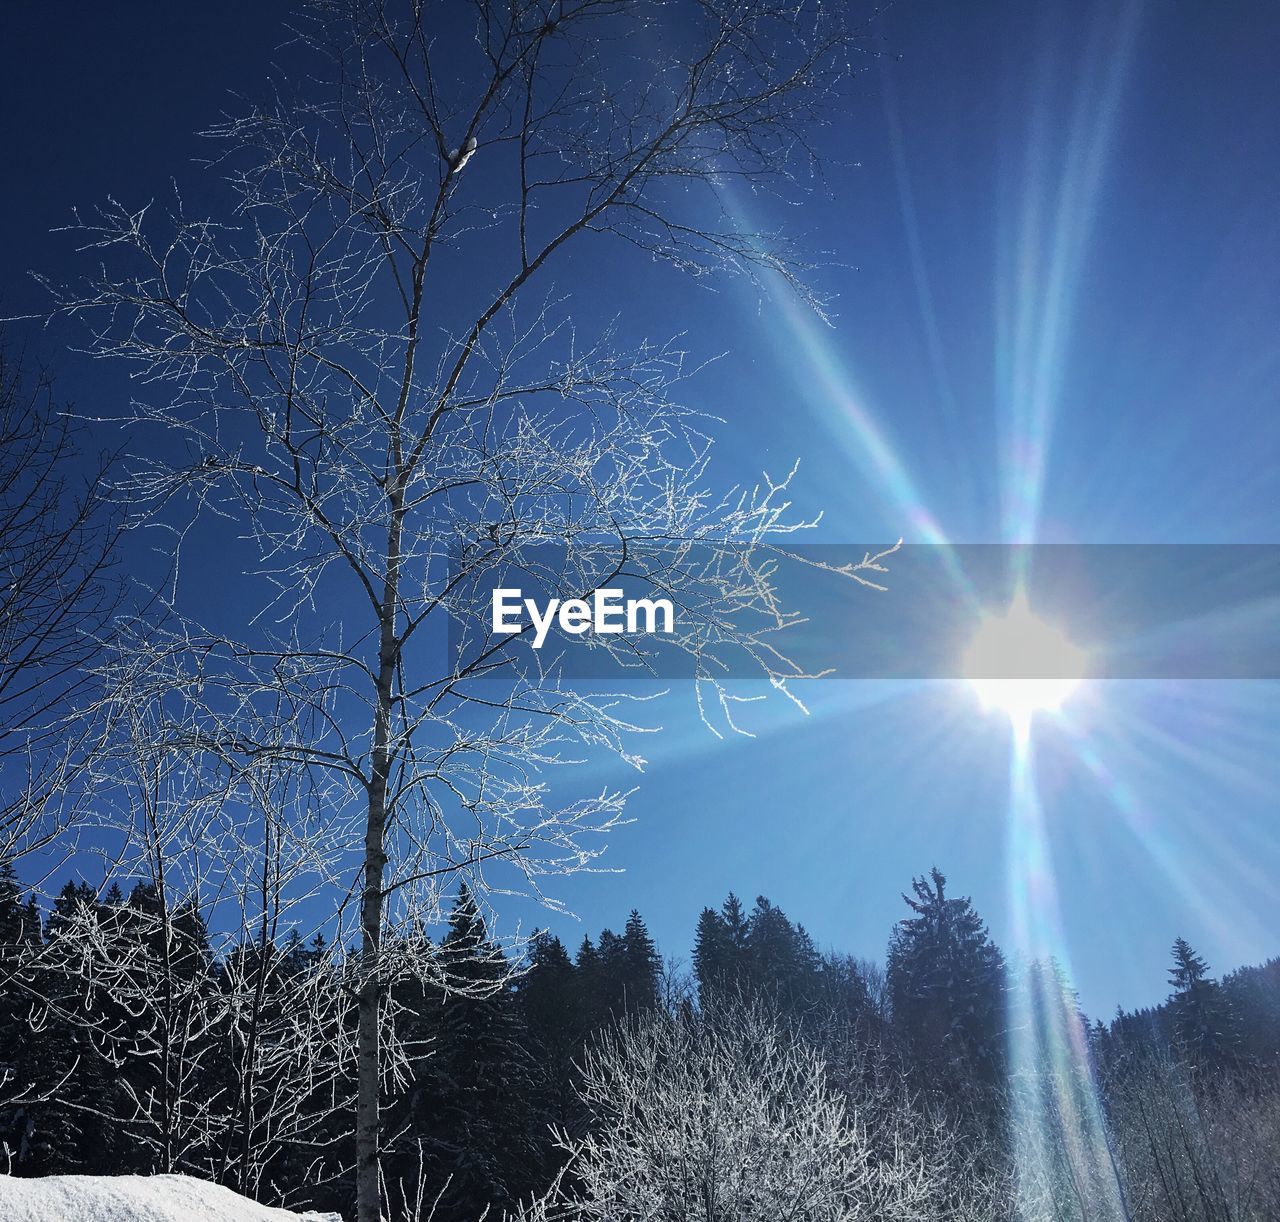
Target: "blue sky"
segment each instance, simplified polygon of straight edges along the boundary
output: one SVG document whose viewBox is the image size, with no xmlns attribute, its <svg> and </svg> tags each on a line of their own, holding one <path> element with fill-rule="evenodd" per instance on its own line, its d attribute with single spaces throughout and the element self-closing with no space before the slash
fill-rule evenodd
<svg viewBox="0 0 1280 1222">
<path fill-rule="evenodd" d="M 837 298 L 831 327 L 785 296 L 731 283 L 707 291 L 655 270 L 568 261 L 557 274 L 587 311 L 624 309 L 626 328 L 656 337 L 683 330 L 694 354 L 725 354 L 696 383 L 698 400 L 723 416 L 719 469 L 726 482 L 801 461 L 797 508 L 826 514 L 818 537 L 840 541 L 1280 542 L 1280 156 L 1280 84 L 1274 72 L 1280 11 L 1272 4 L 903 2 L 884 13 L 847 112 L 832 116 L 827 174 L 798 207 L 737 200 L 745 217 L 784 224 L 833 256 L 820 284 Z M 568 881 L 561 894 L 584 922 L 555 925 L 570 942 L 640 908 L 665 950 L 685 954 L 698 910 L 733 889 L 748 899 L 764 892 L 828 946 L 879 957 L 911 876 L 936 864 L 978 904 L 1000 942 L 1012 946 L 1021 849 L 1010 823 L 1010 733 L 957 685 L 817 684 L 807 719 L 780 702 L 752 711 L 757 738 L 719 741 L 697 725 L 690 700 L 669 699 L 631 815 L 606 860 L 626 873 Z M 1218 971 L 1280 952 L 1279 692 L 1275 683 L 1096 684 L 1035 739 L 1040 818 L 1060 915 L 1050 935 L 1093 1014 L 1161 999 L 1169 943 L 1185 935 Z M 7 141 L 0 302 L 13 315 L 43 304 L 26 271 L 71 274 L 75 258 L 49 226 L 111 193 L 132 204 L 164 194 L 170 175 L 191 182 L 192 133 L 223 108 L 228 90 L 256 90 L 281 34 L 255 4 L 14 6 L 0 16 L 0 105 Z M 120 374 L 58 349 L 66 335 L 16 329 L 31 354 L 54 363 L 63 392 L 88 410 L 126 392 Z M 622 774 L 602 763 L 573 780 L 585 788 Z"/>
</svg>

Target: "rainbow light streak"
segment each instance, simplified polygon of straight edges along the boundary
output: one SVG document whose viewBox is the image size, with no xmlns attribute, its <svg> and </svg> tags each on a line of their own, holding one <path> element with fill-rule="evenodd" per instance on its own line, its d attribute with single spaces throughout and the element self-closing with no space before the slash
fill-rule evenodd
<svg viewBox="0 0 1280 1222">
<path fill-rule="evenodd" d="M 1054 870 L 1035 776 L 1032 719 L 1011 719 L 1008 860 L 1009 897 L 1018 962 L 1010 982 L 1008 1008 L 1008 1045 L 1019 1197 L 1030 1217 L 1057 1196 L 1063 1175 L 1088 1196 L 1091 1210 L 1106 1218 L 1126 1216 L 1089 1054 L 1086 1030 L 1069 986 L 1070 962 L 1062 926 Z"/>
<path fill-rule="evenodd" d="M 783 357 L 779 366 L 791 372 L 800 393 L 818 408 L 822 421 L 869 484 L 898 514 L 905 527 L 903 534 L 909 541 L 930 543 L 944 548 L 950 577 L 976 607 L 971 584 L 954 561 L 945 532 L 927 505 L 911 474 L 890 441 L 848 368 L 836 353 L 813 309 L 779 273 L 767 276 L 771 302 L 783 326 L 770 328 L 771 342 Z M 723 206 L 744 238 L 759 230 L 753 225 L 748 206 L 729 183 L 719 188 Z"/>
<path fill-rule="evenodd" d="M 1003 479 L 1003 539 L 1012 543 L 1031 543 L 1038 539 L 1054 418 L 1059 402 L 1071 315 L 1084 255 L 1097 208 L 1102 173 L 1115 125 L 1121 90 L 1136 37 L 1141 4 L 1132 1 L 1124 6 L 1113 25 L 1100 20 L 1094 26 L 1078 88 L 1055 197 L 1047 169 L 1052 143 L 1048 128 L 1047 90 L 1033 108 L 1026 171 L 1020 190 L 1015 231 L 999 245 L 1012 253 L 997 277 L 997 385 L 1004 388 L 1000 456 Z"/>
<path fill-rule="evenodd" d="M 1077 759 L 1082 763 L 1111 807 L 1120 817 L 1176 890 L 1190 912 L 1195 911 L 1220 939 L 1229 942 L 1236 929 L 1227 914 L 1206 906 L 1202 901 L 1200 892 L 1181 864 L 1177 852 L 1158 822 L 1139 802 L 1131 786 L 1103 758 L 1093 737 L 1087 736 L 1071 717 L 1063 717 L 1062 724 L 1067 731 Z"/>
<path fill-rule="evenodd" d="M 1024 176 L 1017 190 L 1016 225 L 1005 224 L 1000 250 L 1009 252 L 997 277 L 997 385 L 1003 389 L 999 423 L 1003 540 L 1025 545 L 1040 539 L 1045 486 L 1055 417 L 1060 403 L 1071 318 L 1125 76 L 1138 28 L 1139 3 L 1131 2 L 1111 21 L 1098 19 L 1092 29 L 1055 189 L 1048 169 L 1056 152 L 1050 139 L 1047 64 L 1041 64 L 1045 85 L 1032 110 Z M 1035 776 L 1032 708 L 1019 717 L 1012 708 L 1008 834 L 1008 888 L 1017 949 L 1025 967 L 1012 983 L 1009 1007 L 1009 1058 L 1018 1145 L 1017 1169 L 1020 1192 L 1029 1211 L 1046 1193 L 1051 1206 L 1058 1174 L 1066 1174 L 1077 1193 L 1087 1192 L 1097 1217 L 1127 1217 L 1109 1147 L 1085 1037 L 1074 1000 L 1058 983 L 1057 970 L 1071 973 L 1050 852 Z M 1015 549 L 1013 578 L 1019 588 L 1025 580 L 1024 553 Z"/>
</svg>

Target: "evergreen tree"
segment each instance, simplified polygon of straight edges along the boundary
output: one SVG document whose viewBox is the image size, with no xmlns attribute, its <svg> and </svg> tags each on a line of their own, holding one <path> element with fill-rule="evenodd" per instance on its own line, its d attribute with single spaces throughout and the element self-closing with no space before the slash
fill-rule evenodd
<svg viewBox="0 0 1280 1222">
<path fill-rule="evenodd" d="M 39 911 L 34 895 L 29 896 L 25 901 L 12 862 L 0 859 L 0 957 L 0 961 L 10 965 L 11 969 L 24 957 L 24 952 L 41 943 L 41 933 Z"/>
<path fill-rule="evenodd" d="M 808 934 L 801 926 L 793 925 L 782 910 L 760 895 L 748 919 L 746 933 L 746 953 L 747 977 L 754 989 L 785 1009 L 797 1011 L 807 1007 L 816 997 L 820 967 L 820 958 Z"/>
<path fill-rule="evenodd" d="M 698 982 L 700 1003 L 707 1006 L 717 992 L 732 992 L 750 987 L 748 956 L 749 921 L 737 896 L 731 891 L 718 913 L 710 908 L 704 909 L 698 921 L 693 956 L 695 978 Z"/>
<path fill-rule="evenodd" d="M 68 881 L 54 901 L 47 924 L 46 937 L 51 942 L 63 937 L 75 936 L 76 927 L 97 910 L 97 893 L 88 883 Z"/>
<path fill-rule="evenodd" d="M 417 1183 L 417 1142 L 421 1140 L 432 1183 L 450 1182 L 436 1215 L 441 1221 L 478 1218 L 486 1208 L 507 1209 L 535 1186 L 540 1157 L 537 1138 L 542 1130 L 534 1109 L 535 1088 L 527 1037 L 510 978 L 509 963 L 499 947 L 489 940 L 484 921 L 468 889 L 463 885 L 449 919 L 449 931 L 437 952 L 451 982 L 451 991 L 442 997 L 432 989 L 422 992 L 418 1014 L 406 1025 L 414 1047 L 430 1046 L 430 1055 L 414 1057 L 415 1078 L 402 1107 L 389 1109 L 392 1116 L 402 1111 L 407 1125 L 403 1142 L 389 1151 L 387 1182 Z"/>
<path fill-rule="evenodd" d="M 698 986 L 700 1002 L 704 1008 L 710 1005 L 713 997 L 719 992 L 724 990 L 732 975 L 728 933 L 723 917 L 712 908 L 704 908 L 699 917 L 696 929 L 693 956 L 694 975 Z"/>
<path fill-rule="evenodd" d="M 1172 949 L 1173 964 L 1168 981 L 1175 991 L 1170 999 L 1175 1039 L 1178 1047 L 1193 1065 L 1199 1068 L 1221 1067 L 1234 1059 L 1238 1044 L 1228 1001 L 1220 985 L 1209 976 L 1208 965 L 1182 937 L 1175 939 Z"/>
<path fill-rule="evenodd" d="M 583 1000 L 583 1011 L 588 1032 L 597 1030 L 608 1022 L 656 1006 L 660 959 L 642 919 L 633 911 L 621 936 L 608 929 L 602 930 L 595 944 L 585 938 L 578 955 L 578 987 Z"/>
<path fill-rule="evenodd" d="M 304 975 L 309 966 L 310 956 L 296 927 L 291 929 L 279 953 L 280 961 L 280 972 L 287 977 Z"/>
<path fill-rule="evenodd" d="M 1223 994 L 1232 1015 L 1234 1028 L 1239 1042 L 1241 1058 L 1271 1073 L 1280 1082 L 1280 958 L 1273 958 L 1260 965 L 1240 969 L 1228 975 L 1222 982 Z"/>
<path fill-rule="evenodd" d="M 624 1009 L 626 1013 L 642 1013 L 657 1008 L 661 961 L 654 943 L 639 912 L 633 908 L 628 917 L 623 933 L 621 963 Z"/>
<path fill-rule="evenodd" d="M 1206 981 L 1208 977 L 1208 965 L 1190 946 L 1182 937 L 1175 940 L 1172 949 L 1174 965 L 1170 972 L 1170 983 L 1178 994 L 1189 993 Z"/>
<path fill-rule="evenodd" d="M 30 952 L 40 943 L 39 915 L 24 898 L 11 861 L 0 860 L 0 1158 L 21 1172 L 27 1169 L 32 1159 L 33 1128 L 30 1109 L 16 1102 L 32 1084 L 37 1038 L 31 1022 L 32 997 L 29 991 L 35 973 Z"/>
<path fill-rule="evenodd" d="M 625 977 L 626 973 L 626 949 L 622 938 L 607 928 L 602 930 L 597 941 L 598 970 L 594 978 L 596 990 L 595 1007 L 601 1023 L 620 1018 L 626 1011 Z"/>
<path fill-rule="evenodd" d="M 898 923 L 890 940 L 887 974 L 894 1029 L 919 1073 L 921 1084 L 960 1098 L 974 1088 L 980 1095 L 993 1090 L 1002 1082 L 1004 990 L 1004 961 L 969 899 L 947 897 L 945 876 L 935 867 L 927 877 L 913 879 L 913 895 L 903 897 L 913 914 Z"/>
<path fill-rule="evenodd" d="M 64 942 L 44 952 L 38 908 L 33 896 L 20 905 L 18 924 L 19 947 L 8 943 L 12 925 L 13 874 L 0 872 L 0 928 L 11 953 L 0 967 L 0 1012 L 0 1047 L 8 1048 L 6 1094 L 25 1101 L 0 1115 L 0 1135 L 18 1173 L 32 1175 L 120 1171 L 120 1136 L 108 1117 L 121 1111 L 122 1099 L 118 1070 L 109 1063 L 92 1037 L 102 1005 L 101 991 L 89 988 L 65 970 L 62 956 L 80 954 L 87 925 L 96 919 L 96 892 L 85 883 L 67 883 L 56 899 L 46 925 L 50 943 L 59 938 Z"/>
<path fill-rule="evenodd" d="M 156 887 L 113 888 L 101 898 L 82 881 L 63 886 L 45 921 L 9 865 L 0 863 L 0 1142 L 17 1175 L 156 1170 L 163 1110 L 141 1114 L 165 1086 L 157 1048 L 186 1057 L 178 1075 L 218 1115 L 239 1107 L 216 1149 L 187 1149 L 184 1164 L 234 1183 L 238 1143 L 275 1143 L 259 1192 L 305 1194 L 316 1208 L 350 1207 L 306 1185 L 320 1164 L 336 1176 L 351 1156 L 349 1133 L 325 1114 L 333 1083 L 317 1086 L 315 1131 L 300 1140 L 275 1138 L 267 1098 L 297 1087 L 270 1057 L 251 1087 L 246 1086 L 252 1025 L 241 1002 L 253 993 L 264 1030 L 287 1020 L 291 982 L 334 967 L 322 936 L 308 944 L 293 930 L 279 945 L 247 940 L 214 959 L 201 913 L 189 903 L 166 908 Z M 469 892 L 462 888 L 437 953 L 455 987 L 447 994 L 429 980 L 398 980 L 391 996 L 405 1085 L 386 1106 L 386 1174 L 393 1195 L 420 1182 L 451 1183 L 436 1212 L 436 1222 L 472 1222 L 488 1207 L 492 1216 L 548 1183 L 562 1162 L 549 1137 L 552 1126 L 580 1135 L 589 1117 L 575 1091 L 583 1052 L 609 1024 L 659 1005 L 659 955 L 641 916 L 633 909 L 622 932 L 584 938 L 576 959 L 549 933 L 534 937 L 524 973 L 516 979 Z M 693 966 L 704 1006 L 722 992 L 751 991 L 798 1016 L 806 1040 L 822 1050 L 832 1082 L 855 1098 L 897 1090 L 904 1060 L 916 1094 L 939 1094 L 958 1140 L 999 1141 L 998 1106 L 1010 1081 L 1003 1065 L 1005 966 L 971 902 L 948 895 L 945 877 L 936 870 L 912 882 L 908 914 L 893 931 L 886 974 L 842 956 L 820 957 L 806 931 L 762 896 L 748 915 L 734 896 L 698 917 Z M 1108 1110 L 1116 1099 L 1144 1102 L 1152 1084 L 1206 1081 L 1205 1099 L 1265 1098 L 1280 1082 L 1280 959 L 1215 981 L 1204 959 L 1181 938 L 1174 942 L 1167 1003 L 1089 1026 L 1061 969 L 1051 961 L 1021 968 L 1016 1014 L 1029 1024 L 1024 1045 L 1048 1051 L 1013 1077 L 1023 1108 L 1036 1105 L 1075 1154 L 1105 1149 L 1092 1118 L 1098 1083 Z M 223 1027 L 187 1021 L 211 987 Z M 1095 1076 L 1063 1052 L 1086 1039 Z M 95 954 L 124 968 L 100 977 L 92 968 Z M 871 1135 L 892 1157 L 891 1131 Z"/>
<path fill-rule="evenodd" d="M 551 1123 L 563 1128 L 575 1123 L 581 1112 L 573 1086 L 575 1062 L 582 1051 L 588 1032 L 587 1019 L 577 978 L 578 973 L 560 940 L 545 932 L 535 936 L 531 949 L 528 969 L 518 987 L 517 996 L 535 1072 L 539 1108 Z"/>
<path fill-rule="evenodd" d="M 575 985 L 577 993 L 577 1005 L 582 1018 L 584 1036 L 598 1029 L 607 1021 L 609 1010 L 606 1002 L 608 991 L 602 958 L 590 936 L 584 936 L 577 953 Z"/>
<path fill-rule="evenodd" d="M 317 932 L 308 945 L 307 952 L 308 969 L 315 970 L 328 963 L 330 955 L 329 945 L 323 933 Z"/>
<path fill-rule="evenodd" d="M 731 891 L 722 906 L 721 912 L 725 925 L 731 955 L 745 959 L 748 947 L 749 929 L 749 919 L 737 895 Z"/>
</svg>

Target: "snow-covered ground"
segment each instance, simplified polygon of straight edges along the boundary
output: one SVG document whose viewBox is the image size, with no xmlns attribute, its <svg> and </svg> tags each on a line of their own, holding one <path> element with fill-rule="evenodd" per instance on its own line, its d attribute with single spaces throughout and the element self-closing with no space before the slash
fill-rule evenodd
<svg viewBox="0 0 1280 1222">
<path fill-rule="evenodd" d="M 25 1179 L 0 1175 L 0 1218 L 5 1222 L 300 1222 L 343 1222 L 338 1214 L 302 1213 L 263 1206 L 222 1186 L 183 1175 L 59 1176 Z"/>
</svg>

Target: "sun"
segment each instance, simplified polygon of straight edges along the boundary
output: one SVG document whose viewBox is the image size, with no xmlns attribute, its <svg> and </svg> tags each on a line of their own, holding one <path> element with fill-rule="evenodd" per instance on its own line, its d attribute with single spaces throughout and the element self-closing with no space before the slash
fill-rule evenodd
<svg viewBox="0 0 1280 1222">
<path fill-rule="evenodd" d="M 998 709 L 1008 716 L 1016 728 L 1026 731 L 1035 712 L 1059 710 L 1085 675 L 1085 652 L 1059 629 L 1032 614 L 1024 591 L 1019 590 L 1003 615 L 986 614 L 963 657 L 963 672 L 985 709 Z"/>
</svg>

